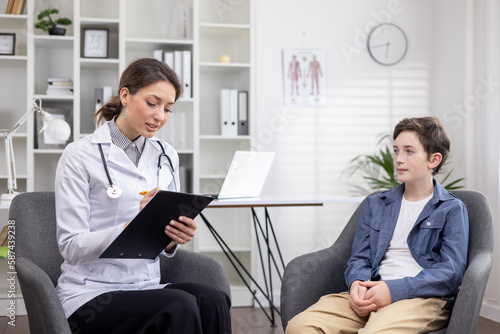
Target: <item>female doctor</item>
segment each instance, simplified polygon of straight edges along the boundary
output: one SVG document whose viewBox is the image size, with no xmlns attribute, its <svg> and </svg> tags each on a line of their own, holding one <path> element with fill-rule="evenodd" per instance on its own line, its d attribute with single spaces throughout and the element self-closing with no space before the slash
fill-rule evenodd
<svg viewBox="0 0 500 334">
<path fill-rule="evenodd" d="M 94 133 L 68 145 L 64 151 L 57 167 L 55 184 L 58 244 L 63 261 L 57 290 L 72 331 L 78 333 L 231 333 L 230 300 L 226 294 L 209 286 L 188 283 L 160 285 L 159 259 L 99 259 L 100 255 L 147 203 L 158 189 L 179 191 L 179 158 L 172 146 L 155 138 L 155 134 L 167 122 L 174 104 L 181 94 L 182 88 L 174 71 L 163 63 L 154 59 L 145 58 L 131 62 L 120 78 L 119 93 L 96 113 L 98 123 L 105 121 Z M 171 221 L 165 228 L 165 233 L 174 240 L 162 252 L 169 257 L 174 256 L 179 245 L 189 242 L 195 234 L 196 223 L 188 217 L 179 217 L 179 221 Z M 145 190 L 150 190 L 146 195 L 139 194 Z"/>
</svg>

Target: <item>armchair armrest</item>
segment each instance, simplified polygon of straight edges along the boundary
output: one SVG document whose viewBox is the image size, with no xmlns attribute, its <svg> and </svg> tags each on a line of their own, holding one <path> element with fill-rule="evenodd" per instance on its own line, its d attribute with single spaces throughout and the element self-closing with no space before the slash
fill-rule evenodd
<svg viewBox="0 0 500 334">
<path fill-rule="evenodd" d="M 227 274 L 223 266 L 216 260 L 208 256 L 188 250 L 178 249 L 175 256 L 171 258 L 164 256 L 160 256 L 161 270 L 161 283 L 193 282 L 206 284 L 214 287 L 224 292 L 229 296 L 231 296 L 229 281 Z"/>
<path fill-rule="evenodd" d="M 300 256 L 289 262 L 284 273 L 281 289 L 281 312 L 283 329 L 285 329 L 289 320 L 316 302 L 323 295 L 345 291 L 347 290 L 344 280 L 344 272 L 346 267 L 346 263 L 342 248 L 336 244 L 326 249 Z"/>
<path fill-rule="evenodd" d="M 16 257 L 16 268 L 20 286 L 22 291 L 28 314 L 30 334 L 55 333 L 61 334 L 66 333 L 70 334 L 71 331 L 61 303 L 53 283 L 45 271 L 44 271 L 30 260 L 24 257 Z"/>
<path fill-rule="evenodd" d="M 492 265 L 492 258 L 491 254 L 485 253 L 480 253 L 475 256 L 469 264 L 464 276 L 453 310 L 447 330 L 448 333 L 465 334 L 475 332 L 483 299 L 484 293 Z"/>
</svg>

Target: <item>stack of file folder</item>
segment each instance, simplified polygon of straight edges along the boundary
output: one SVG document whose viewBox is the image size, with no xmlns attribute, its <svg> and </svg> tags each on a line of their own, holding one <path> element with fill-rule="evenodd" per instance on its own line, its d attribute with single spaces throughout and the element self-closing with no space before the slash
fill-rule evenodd
<svg viewBox="0 0 500 334">
<path fill-rule="evenodd" d="M 235 89 L 222 89 L 220 93 L 220 104 L 221 126 L 221 136 L 230 136 L 247 135 L 249 134 L 248 125 L 248 91 L 239 91 Z"/>
<path fill-rule="evenodd" d="M 190 50 L 154 50 L 154 58 L 164 62 L 171 68 L 175 71 L 178 76 L 180 81 L 183 86 L 183 93 L 180 98 L 184 99 L 188 99 L 192 97 L 191 77 L 192 59 Z"/>
</svg>

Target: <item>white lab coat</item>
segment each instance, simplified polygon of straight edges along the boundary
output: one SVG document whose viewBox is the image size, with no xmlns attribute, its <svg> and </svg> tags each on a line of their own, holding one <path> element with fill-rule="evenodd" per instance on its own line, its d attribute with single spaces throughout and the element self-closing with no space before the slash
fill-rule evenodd
<svg viewBox="0 0 500 334">
<path fill-rule="evenodd" d="M 132 290 L 161 288 L 159 260 L 111 259 L 99 259 L 100 255 L 124 228 L 124 224 L 133 219 L 139 211 L 141 191 L 154 189 L 158 184 L 161 189 L 175 191 L 180 182 L 178 172 L 179 158 L 172 146 L 162 140 L 162 145 L 172 162 L 175 173 L 175 186 L 167 158 L 162 158 L 162 168 L 158 170 L 158 157 L 162 151 L 155 138 L 147 139 L 137 167 L 132 163 L 123 150 L 112 144 L 108 123 L 104 123 L 92 134 L 68 145 L 64 151 L 57 165 L 55 185 L 57 225 L 57 235 L 60 253 L 64 259 L 58 284 L 57 290 L 67 317 L 88 301 L 105 292 L 119 290 Z M 123 190 L 121 197 L 114 199 L 108 197 L 106 192 L 109 184 L 97 143 L 101 143 L 112 182 Z"/>
</svg>

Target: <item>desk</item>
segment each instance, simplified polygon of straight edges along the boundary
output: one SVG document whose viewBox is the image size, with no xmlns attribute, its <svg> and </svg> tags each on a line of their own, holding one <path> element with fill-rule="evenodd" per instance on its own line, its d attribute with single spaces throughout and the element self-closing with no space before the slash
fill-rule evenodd
<svg viewBox="0 0 500 334">
<path fill-rule="evenodd" d="M 257 198 L 223 199 L 214 200 L 207 208 L 250 208 L 252 213 L 253 223 L 258 249 L 261 267 L 264 278 L 264 286 L 260 285 L 238 258 L 202 212 L 200 216 L 237 273 L 273 326 L 275 326 L 275 312 L 281 316 L 278 306 L 274 305 L 272 271 L 274 267 L 281 281 L 285 266 L 281 252 L 271 219 L 268 211 L 268 207 L 279 207 L 322 206 L 327 203 L 360 203 L 363 198 L 325 198 L 269 197 L 261 197 Z M 256 291 L 252 289 L 249 282 L 243 277 L 243 272 L 248 276 L 250 280 L 263 295 L 269 303 L 270 309 L 271 310 L 267 311 L 256 296 Z M 257 208 L 264 208 L 265 224 L 261 224 L 255 210 Z M 274 242 L 277 254 L 274 253 L 271 247 Z M 264 258 L 267 254 L 267 268 Z M 261 236 L 263 240 L 263 244 L 261 244 Z"/>
</svg>

